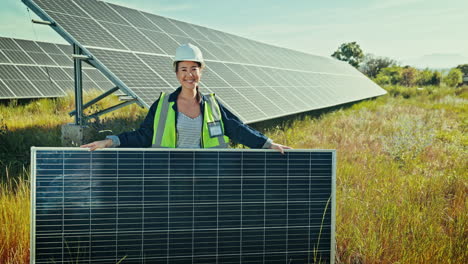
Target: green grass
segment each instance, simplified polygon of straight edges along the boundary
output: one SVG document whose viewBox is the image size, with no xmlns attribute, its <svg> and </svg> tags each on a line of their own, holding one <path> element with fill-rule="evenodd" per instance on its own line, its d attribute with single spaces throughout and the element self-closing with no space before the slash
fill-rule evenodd
<svg viewBox="0 0 468 264">
<path fill-rule="evenodd" d="M 468 132 L 468 87 L 453 88 L 424 87 L 420 89 L 394 86 L 387 88 L 389 94 L 373 100 L 362 101 L 351 106 L 316 116 L 308 115 L 281 123 L 262 127 L 262 131 L 276 141 L 296 148 L 337 149 L 337 208 L 336 217 L 337 263 L 468 263 L 468 205 L 467 201 L 468 185 Z M 28 257 L 29 233 L 29 205 L 28 168 L 23 172 L 22 167 L 28 159 L 28 146 L 58 146 L 59 126 L 72 120 L 63 118 L 70 109 L 71 98 L 51 100 L 38 100 L 19 106 L 22 110 L 0 105 L 1 127 L 5 128 L 0 133 L 2 171 L 4 179 L 0 195 L 0 263 L 24 263 Z M 136 127 L 144 115 L 144 111 L 134 106 L 132 110 L 126 108 L 102 119 L 95 127 L 103 130 L 111 129 L 114 133 Z M 6 171 L 14 171 L 7 179 Z M 116 103 L 115 99 L 111 99 L 107 104 Z"/>
</svg>

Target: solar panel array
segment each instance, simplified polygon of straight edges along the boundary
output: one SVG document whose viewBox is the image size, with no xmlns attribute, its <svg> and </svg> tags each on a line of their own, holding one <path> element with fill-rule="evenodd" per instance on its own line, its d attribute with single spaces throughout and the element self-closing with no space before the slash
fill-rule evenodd
<svg viewBox="0 0 468 264">
<path fill-rule="evenodd" d="M 0 99 L 28 98 L 55 97 L 65 96 L 67 92 L 74 91 L 74 75 L 73 62 L 71 58 L 72 48 L 70 45 L 66 45 L 18 39 L 0 37 Z M 84 91 L 97 90 L 103 92 L 115 87 L 102 73 L 93 67 L 83 64 L 83 85 Z"/>
<path fill-rule="evenodd" d="M 275 46 L 248 39 L 220 31 L 101 1 L 91 0 L 63 0 L 58 3 L 54 0 L 22 0 L 44 19 L 51 19 L 57 23 L 56 30 L 81 46 L 95 58 L 94 62 L 120 82 L 128 94 L 136 97 L 148 108 L 158 97 L 160 91 L 172 91 L 179 85 L 172 70 L 172 61 L 175 50 L 180 44 L 193 43 L 202 50 L 208 66 L 202 76 L 203 92 L 215 92 L 222 102 L 245 122 L 254 122 L 306 111 L 327 107 L 386 94 L 383 90 L 351 66 L 343 62 Z"/>
<path fill-rule="evenodd" d="M 334 250 L 335 176 L 335 151 L 291 150 L 284 155 L 268 150 L 218 150 L 110 149 L 92 152 L 74 148 L 32 148 L 32 196 L 31 263 L 121 263 L 165 263 L 333 263 Z"/>
</svg>

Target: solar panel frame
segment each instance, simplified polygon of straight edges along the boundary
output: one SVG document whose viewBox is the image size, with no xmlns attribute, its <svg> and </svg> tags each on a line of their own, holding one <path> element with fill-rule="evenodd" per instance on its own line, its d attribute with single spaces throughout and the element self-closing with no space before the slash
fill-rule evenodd
<svg viewBox="0 0 468 264">
<path fill-rule="evenodd" d="M 192 169 L 202 173 L 197 174 L 200 179 L 205 179 L 214 183 L 212 176 L 218 177 L 217 183 L 220 184 L 220 179 L 226 180 L 232 184 L 231 179 L 237 181 L 239 180 L 244 183 L 240 183 L 243 187 L 244 192 L 241 191 L 242 198 L 240 206 L 247 210 L 242 209 L 241 211 L 247 214 L 240 215 L 240 221 L 245 223 L 246 228 L 241 228 L 240 236 L 242 237 L 243 235 L 251 239 L 244 242 L 248 243 L 242 246 L 242 238 L 241 238 L 241 247 L 239 248 L 241 251 L 235 254 L 240 254 L 237 262 L 225 262 L 225 263 L 238 263 L 240 261 L 241 263 L 250 263 L 251 262 L 243 261 L 242 254 L 250 255 L 248 250 L 252 250 L 252 247 L 259 246 L 255 244 L 260 243 L 263 244 L 263 255 L 256 259 L 256 262 L 253 263 L 285 263 L 278 260 L 278 257 L 286 258 L 284 261 L 290 261 L 288 263 L 303 263 L 303 262 L 291 262 L 294 257 L 289 259 L 287 253 L 295 251 L 295 247 L 303 246 L 302 239 L 298 239 L 297 236 L 304 236 L 304 231 L 299 229 L 299 223 L 308 223 L 309 232 L 303 239 L 308 239 L 307 251 L 312 255 L 310 242 L 311 241 L 311 214 L 315 215 L 315 219 L 320 223 L 321 220 L 323 226 L 324 217 L 327 215 L 326 221 L 330 228 L 324 227 L 322 231 L 319 232 L 325 237 L 324 240 L 322 240 L 319 233 L 319 241 L 327 241 L 330 250 L 329 256 L 330 258 L 327 260 L 334 260 L 335 249 L 336 186 L 336 150 L 287 150 L 286 155 L 295 155 L 301 159 L 298 155 L 309 153 L 310 157 L 315 154 L 323 153 L 330 156 L 331 165 L 317 165 L 318 172 L 321 171 L 320 168 L 330 168 L 330 178 L 322 183 L 322 181 L 314 182 L 313 186 L 311 176 L 307 176 L 309 188 L 304 188 L 304 184 L 307 184 L 301 180 L 302 177 L 307 177 L 301 171 L 303 168 L 311 173 L 316 170 L 312 168 L 312 163 L 304 163 L 302 161 L 286 158 L 275 151 L 251 149 L 250 150 L 222 149 L 222 150 L 211 151 L 210 149 L 172 149 L 169 151 L 167 149 L 106 149 L 95 152 L 96 163 L 101 161 L 103 165 L 111 163 L 106 162 L 106 156 L 99 156 L 107 153 L 117 153 L 117 157 L 133 157 L 137 159 L 129 160 L 125 162 L 125 158 L 120 166 L 117 160 L 117 167 L 116 168 L 119 171 L 119 179 L 122 179 L 122 185 L 117 186 L 129 186 L 135 183 L 135 172 L 140 172 L 142 183 L 137 186 L 133 185 L 144 190 L 145 182 L 150 184 L 149 186 L 164 186 L 165 179 L 174 181 L 174 185 L 177 182 L 177 177 L 186 177 L 182 175 L 191 175 L 190 171 L 188 174 L 185 174 L 184 167 L 179 167 L 178 162 L 188 161 L 196 157 L 197 153 L 201 155 L 197 157 L 209 158 L 210 161 L 214 151 L 214 154 L 218 153 L 218 159 L 220 163 L 217 164 L 219 173 L 213 173 L 212 165 L 208 166 L 212 162 L 207 160 L 208 163 L 204 163 L 202 159 L 201 163 L 195 163 L 195 161 L 189 161 L 194 164 L 194 167 L 187 167 L 188 170 L 192 171 Z M 295 218 L 286 218 L 286 229 L 284 231 L 286 235 L 286 251 L 282 254 L 275 255 L 274 252 L 278 251 L 278 248 L 275 247 L 275 243 L 265 243 L 265 240 L 253 240 L 257 236 L 267 237 L 266 231 L 263 226 L 272 228 L 278 226 L 278 222 L 272 222 L 273 219 L 278 219 L 277 217 L 275 218 L 275 209 L 278 204 L 272 204 L 268 212 L 274 217 L 270 219 L 266 216 L 267 211 L 264 211 L 263 223 L 258 222 L 250 217 L 259 216 L 258 208 L 255 207 L 255 203 L 264 203 L 267 199 L 269 191 L 274 191 L 271 194 L 274 194 L 276 191 L 274 191 L 274 186 L 289 186 L 286 188 L 286 193 L 282 195 L 286 195 L 286 200 L 290 198 L 285 210 L 290 210 L 292 215 L 308 215 L 309 220 L 295 216 Z M 31 147 L 31 263 L 37 263 L 33 261 L 36 259 L 36 242 L 37 234 L 41 234 L 36 232 L 36 202 L 38 188 L 42 188 L 37 184 L 37 154 L 41 152 L 74 153 L 78 155 L 78 158 L 91 157 L 89 166 L 92 166 L 93 154 L 81 148 L 50 148 L 50 147 Z M 78 159 L 75 163 L 74 161 L 69 159 L 69 162 L 65 164 L 65 156 L 62 156 L 63 162 L 62 163 L 64 165 L 54 166 L 54 163 L 49 162 L 42 157 L 42 161 L 47 162 L 43 164 L 50 164 L 51 167 L 48 167 L 48 170 L 43 170 L 45 167 L 42 167 L 42 172 L 47 182 L 53 179 L 51 177 L 60 172 L 65 173 L 66 169 L 72 178 L 73 175 L 79 176 L 82 172 L 84 177 L 92 177 L 93 179 L 104 180 L 108 179 L 108 173 L 115 173 L 115 170 L 104 169 L 104 174 L 95 174 L 95 175 L 86 176 L 87 173 L 92 173 L 92 167 L 90 169 L 83 168 Z M 228 189 L 222 192 L 219 191 L 219 186 L 216 195 L 215 192 L 210 192 L 212 190 L 209 184 L 210 182 L 195 182 L 190 190 L 198 195 L 202 200 L 197 200 L 197 202 L 192 199 L 186 201 L 203 206 L 203 203 L 213 201 L 213 197 L 217 197 L 217 204 L 224 199 L 223 201 L 228 202 L 234 197 L 229 193 Z M 319 194 L 319 192 L 312 192 L 316 187 L 325 184 L 326 188 L 330 188 L 330 192 L 325 194 L 330 195 L 325 205 L 326 215 L 321 207 L 313 209 L 312 200 L 315 199 L 313 195 Z M 171 178 L 164 178 L 164 175 L 168 175 L 169 172 L 164 172 L 157 164 L 159 164 L 158 157 L 164 157 L 160 153 L 168 152 L 174 159 L 173 162 L 176 162 L 168 167 L 172 171 Z M 264 174 L 261 171 L 260 174 L 255 169 L 257 165 L 255 159 L 259 154 L 264 155 L 266 162 L 267 157 L 272 160 L 273 167 L 264 167 Z M 67 187 L 65 185 L 60 185 L 59 182 L 55 185 L 63 191 L 68 190 L 70 193 L 83 190 L 83 187 L 90 186 L 79 184 L 79 181 L 74 181 L 77 185 L 74 184 Z M 205 248 L 206 250 L 211 250 L 211 253 L 213 244 L 206 244 L 204 240 L 197 241 L 192 239 L 192 243 L 195 242 L 198 245 L 195 250 L 201 250 Z M 153 155 L 151 160 L 157 163 L 154 164 L 155 166 L 149 166 L 154 163 L 148 163 L 145 165 L 144 159 L 139 158 L 134 155 L 142 155 L 138 153 L 148 153 L 147 158 L 150 157 L 148 155 Z M 157 222 L 158 227 L 151 226 L 159 230 L 165 229 L 174 231 L 184 227 L 183 222 L 182 225 L 173 225 L 172 229 L 168 226 L 165 227 Z M 78 196 L 66 196 L 70 198 L 59 198 L 58 202 L 67 202 L 61 199 L 68 199 L 67 203 L 80 201 L 76 199 L 86 198 L 78 193 Z M 226 214 L 218 214 L 217 219 L 220 217 L 224 218 L 224 220 L 229 220 L 229 204 L 225 204 L 223 207 L 219 207 L 218 210 L 226 209 Z M 76 227 L 80 225 L 88 225 L 91 226 L 91 217 L 90 220 L 77 220 L 73 222 L 68 222 Z M 220 228 L 217 232 L 228 232 L 223 234 L 232 235 L 232 232 L 229 231 L 230 223 L 226 221 L 221 221 L 222 224 L 229 229 Z M 201 263 L 215 263 L 216 257 L 203 258 L 203 255 L 199 256 Z M 78 236 L 80 229 L 68 229 L 61 231 L 56 229 L 57 232 L 67 232 L 67 234 L 76 233 Z M 256 191 L 258 187 L 264 186 L 266 188 L 268 183 L 271 186 L 270 189 L 265 189 L 265 192 L 263 194 L 259 194 Z M 303 208 L 302 204 L 298 203 L 301 199 L 309 199 L 309 206 L 308 209 Z M 241 168 L 230 160 L 233 158 L 241 157 Z M 204 221 L 206 223 L 206 217 L 199 215 L 196 217 L 199 218 L 197 224 L 203 224 Z M 181 189 L 173 185 L 175 193 L 172 194 L 176 195 L 176 192 L 184 192 L 185 187 Z M 191 226 L 193 233 L 200 228 L 207 228 L 205 226 Z M 107 221 L 95 223 L 100 226 L 109 226 L 109 223 Z M 269 233 L 268 237 L 274 240 L 279 238 L 276 237 L 275 233 Z M 112 202 L 112 200 L 105 200 L 105 196 L 97 196 L 95 198 L 101 198 L 105 205 L 106 201 Z M 263 183 L 257 182 L 254 177 L 263 177 Z M 122 236 L 118 235 L 119 241 L 125 241 L 125 235 L 123 233 Z M 108 191 L 108 189 L 98 188 L 98 186 L 94 186 L 95 189 L 104 192 Z M 125 190 L 119 190 L 124 192 L 121 193 L 122 196 L 119 197 L 123 199 L 125 205 Z M 131 205 L 133 208 L 136 208 L 137 211 L 140 210 L 131 203 L 128 199 L 128 205 Z M 45 231 L 50 233 L 52 226 L 50 224 Z M 123 230 L 132 230 L 132 227 L 123 226 Z M 56 237 L 56 240 L 63 240 L 63 234 Z M 48 233 L 47 236 L 49 240 L 54 240 L 54 237 Z M 229 243 L 229 241 L 220 240 L 215 243 Z M 290 187 L 298 192 L 291 193 L 288 191 Z M 281 169 L 287 162 L 288 169 L 286 170 Z M 137 168 L 137 163 L 143 166 L 144 170 Z M 154 175 L 150 177 L 148 176 L 145 179 L 144 172 L 150 173 L 148 175 Z M 132 181 L 126 183 L 126 177 L 131 177 Z M 91 206 L 83 211 L 83 213 L 88 213 L 86 210 L 93 210 Z M 197 186 L 202 187 L 209 187 L 210 189 L 197 189 Z M 185 259 L 181 258 L 179 260 L 191 260 L 192 257 L 199 257 L 193 256 Z M 286 175 L 286 182 L 282 182 L 282 176 Z M 148 211 L 150 221 L 153 218 L 150 211 Z M 145 246 L 135 245 L 139 250 Z M 270 205 L 267 203 L 264 204 L 264 210 Z M 89 245 L 94 247 L 99 244 L 91 244 L 91 240 Z M 209 212 L 209 204 L 204 209 Z M 174 202 L 183 202 L 183 200 L 173 200 Z M 131 216 L 135 210 L 128 211 Z M 216 256 L 222 257 L 222 255 L 218 255 L 218 250 L 216 250 Z M 219 158 L 220 153 L 223 153 L 222 159 Z M 255 229 L 262 230 L 260 233 L 256 232 Z M 138 197 L 133 194 L 127 197 Z M 196 211 L 193 211 L 193 217 L 196 216 Z M 102 252 L 109 254 L 108 249 Z M 266 165 L 267 163 L 260 163 L 260 166 Z M 276 199 L 285 199 L 283 198 L 277 198 L 282 196 L 276 196 Z M 169 243 L 169 237 L 164 242 Z M 275 198 L 268 198 L 268 199 L 274 199 L 270 201 L 276 201 Z M 136 199 L 144 204 L 143 200 Z M 223 235 L 219 234 L 216 236 L 223 237 Z M 237 178 L 240 172 L 241 174 L 240 178 Z M 243 166 L 242 160 L 246 162 Z M 282 158 L 279 160 L 273 157 Z M 267 182 L 266 174 L 269 177 Z M 252 206 L 249 205 L 249 202 L 252 202 Z M 72 221 L 72 218 L 65 221 Z M 94 218 L 96 221 L 99 221 L 98 218 Z M 171 222 L 169 220 L 168 225 L 171 225 Z M 115 237 L 108 237 L 113 240 Z M 168 187 L 170 183 L 166 181 Z M 160 190 L 164 193 L 164 188 Z M 246 227 L 251 227 L 252 231 Z M 42 233 L 42 236 L 46 235 L 46 233 Z M 253 160 L 251 162 L 247 162 L 248 160 Z M 281 176 L 277 178 L 274 175 Z M 151 196 L 148 196 L 148 199 L 151 199 Z M 194 218 L 192 223 L 196 222 Z M 99 235 L 105 238 L 105 235 Z M 192 246 L 192 252 L 195 252 Z M 250 251 L 253 253 L 257 250 Z M 321 175 L 321 174 L 313 174 L 313 175 Z M 62 176 L 62 180 L 66 179 Z M 101 207 L 95 209 L 100 210 Z M 164 254 L 164 252 L 160 252 L 160 254 Z M 95 169 L 99 170 L 98 166 Z M 53 220 L 50 220 L 53 225 Z M 74 249 L 71 247 L 68 250 Z M 89 231 L 91 235 L 92 230 Z M 119 156 L 119 153 L 123 153 Z M 109 159 L 111 156 L 107 156 Z M 47 189 L 43 189 L 45 192 Z M 62 211 L 64 214 L 66 211 Z M 175 218 L 177 215 L 173 215 Z M 297 229 L 297 232 L 293 231 Z M 192 237 L 196 236 L 192 234 Z M 178 260 L 176 257 L 174 260 Z M 128 189 L 130 192 L 131 188 Z M 177 172 L 183 173 L 179 174 Z M 173 224 L 178 224 L 175 222 Z M 175 237 L 173 239 L 178 239 Z M 297 198 L 297 201 L 294 198 Z M 329 233 L 326 230 L 329 230 Z M 268 249 L 266 247 L 268 245 Z"/>
</svg>

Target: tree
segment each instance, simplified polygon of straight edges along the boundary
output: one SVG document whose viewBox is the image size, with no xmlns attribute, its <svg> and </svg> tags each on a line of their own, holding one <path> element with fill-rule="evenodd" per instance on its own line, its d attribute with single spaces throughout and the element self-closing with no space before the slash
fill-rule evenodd
<svg viewBox="0 0 468 264">
<path fill-rule="evenodd" d="M 408 66 L 403 69 L 401 73 L 401 84 L 406 86 L 408 87 L 413 86 L 415 85 L 418 78 L 418 70 L 412 67 L 410 67 Z"/>
<path fill-rule="evenodd" d="M 464 75 L 468 75 L 468 64 L 463 64 L 459 65 L 455 68 L 461 70 L 463 74 Z"/>
<path fill-rule="evenodd" d="M 452 68 L 444 79 L 445 84 L 446 84 L 449 86 L 453 87 L 457 86 L 463 82 L 463 74 L 461 70 L 456 68 Z"/>
<path fill-rule="evenodd" d="M 440 86 L 442 78 L 442 76 L 440 72 L 436 71 L 435 71 L 432 76 L 431 79 L 430 85 L 431 83 L 431 85 Z"/>
<path fill-rule="evenodd" d="M 417 84 L 422 86 L 431 85 L 432 78 L 433 76 L 433 72 L 427 68 L 419 72 L 418 77 Z"/>
<path fill-rule="evenodd" d="M 350 64 L 356 68 L 358 67 L 364 56 L 363 52 L 360 47 L 356 42 L 352 42 L 348 43 L 344 43 L 330 56 L 337 58 L 337 59 L 342 61 L 346 61 Z"/>
<path fill-rule="evenodd" d="M 359 70 L 370 78 L 376 78 L 379 72 L 384 68 L 392 66 L 397 64 L 397 62 L 396 61 L 386 57 L 379 57 L 372 54 L 366 54 L 361 65 L 360 66 Z"/>
<path fill-rule="evenodd" d="M 375 79 L 377 83 L 382 84 L 390 84 L 394 85 L 400 83 L 400 82 L 402 78 L 402 74 L 403 68 L 399 66 L 393 66 L 382 69 Z M 384 81 L 387 83 L 379 83 L 379 81 Z"/>
</svg>

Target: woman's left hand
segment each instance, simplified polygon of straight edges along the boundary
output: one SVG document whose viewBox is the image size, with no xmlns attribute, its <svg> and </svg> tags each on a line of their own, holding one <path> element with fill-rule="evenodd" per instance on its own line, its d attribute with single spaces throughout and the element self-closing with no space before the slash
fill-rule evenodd
<svg viewBox="0 0 468 264">
<path fill-rule="evenodd" d="M 284 153 L 284 149 L 292 149 L 291 147 L 275 143 L 272 143 L 270 147 L 270 149 L 274 149 L 280 151 L 283 155 Z"/>
</svg>

